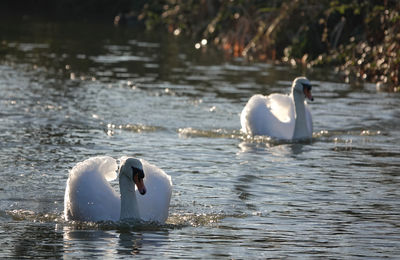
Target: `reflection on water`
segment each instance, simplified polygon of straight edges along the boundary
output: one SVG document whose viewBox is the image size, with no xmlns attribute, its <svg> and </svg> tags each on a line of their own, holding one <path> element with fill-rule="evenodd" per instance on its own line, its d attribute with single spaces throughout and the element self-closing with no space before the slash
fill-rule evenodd
<svg viewBox="0 0 400 260">
<path fill-rule="evenodd" d="M 338 75 L 328 70 L 303 70 L 270 64 L 248 63 L 242 59 L 226 60 L 210 47 L 204 52 L 196 51 L 190 39 L 90 23 L 23 21 L 1 17 L 0 60 L 0 149 L 0 228 L 1 258 L 122 258 L 137 254 L 146 258 L 211 258 L 344 258 L 396 258 L 400 253 L 399 219 L 400 125 L 399 94 L 380 92 L 370 85 L 352 86 L 338 81 Z M 171 175 L 174 184 L 169 217 L 166 225 L 113 223 L 68 223 L 62 217 L 65 184 L 69 171 L 76 163 L 97 155 L 117 157 L 124 155 L 140 157 L 159 166 Z M 311 141 L 290 142 L 262 136 L 251 137 L 241 133 L 239 115 L 247 100 L 255 93 L 289 93 L 292 79 L 304 73 L 312 80 L 315 99 L 310 105 L 315 131 Z"/>
<path fill-rule="evenodd" d="M 143 235 L 141 234 L 133 234 L 130 232 L 121 232 L 119 235 L 119 247 L 118 252 L 119 254 L 128 255 L 136 255 L 140 254 L 140 249 L 142 248 L 143 244 Z"/>
<path fill-rule="evenodd" d="M 115 254 L 114 249 L 114 242 L 116 238 L 115 232 L 111 232 L 100 230 L 71 230 L 67 227 L 64 227 L 63 232 L 63 248 L 64 252 L 74 257 L 81 257 L 85 258 L 98 256 L 111 257 Z"/>
</svg>

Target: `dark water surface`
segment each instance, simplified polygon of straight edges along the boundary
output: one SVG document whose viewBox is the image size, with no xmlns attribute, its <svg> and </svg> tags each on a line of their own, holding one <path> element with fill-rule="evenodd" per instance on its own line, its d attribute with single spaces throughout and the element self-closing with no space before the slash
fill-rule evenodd
<svg viewBox="0 0 400 260">
<path fill-rule="evenodd" d="M 134 255 L 150 258 L 225 258 L 243 259 L 266 258 L 376 259 L 381 258 L 397 258 L 400 254 L 400 95 L 379 90 L 373 85 L 354 86 L 342 83 L 333 69 L 300 71 L 293 68 L 228 59 L 212 48 L 196 50 L 191 40 L 155 32 L 150 33 L 131 28 L 115 28 L 108 24 L 7 20 L 1 19 L 0 46 L 0 258 L 45 257 L 68 258 L 123 258 Z M 63 198 L 68 172 L 76 163 L 97 155 L 108 155 L 117 158 L 124 155 L 140 157 L 156 165 L 172 176 L 174 185 L 169 218 L 166 225 L 110 223 L 70 223 L 63 220 Z M 280 142 L 266 138 L 249 138 L 241 134 L 239 115 L 248 98 L 255 93 L 289 92 L 291 81 L 304 73 L 316 85 L 313 89 L 315 100 L 311 105 L 314 124 L 314 136 L 312 142 L 302 143 Z"/>
</svg>

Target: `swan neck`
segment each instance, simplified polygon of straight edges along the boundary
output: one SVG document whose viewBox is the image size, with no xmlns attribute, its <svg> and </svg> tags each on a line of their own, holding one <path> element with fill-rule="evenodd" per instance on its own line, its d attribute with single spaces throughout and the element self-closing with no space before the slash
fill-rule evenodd
<svg viewBox="0 0 400 260">
<path fill-rule="evenodd" d="M 295 107 L 295 130 L 293 135 L 293 139 L 297 139 L 306 138 L 308 137 L 308 129 L 305 112 L 306 107 L 305 106 L 305 102 L 304 97 L 300 94 L 295 92 L 294 91 L 293 96 Z"/>
<path fill-rule="evenodd" d="M 134 183 L 125 175 L 121 174 L 119 181 L 121 197 L 121 206 L 120 219 L 140 219 L 140 218 L 137 201 Z"/>
<path fill-rule="evenodd" d="M 303 96 L 302 95 L 295 92 L 294 94 L 293 92 L 293 97 L 295 105 L 296 111 L 296 115 L 297 113 L 297 112 L 305 114 L 304 113 L 304 109 L 305 107 L 304 102 L 305 100 Z"/>
</svg>

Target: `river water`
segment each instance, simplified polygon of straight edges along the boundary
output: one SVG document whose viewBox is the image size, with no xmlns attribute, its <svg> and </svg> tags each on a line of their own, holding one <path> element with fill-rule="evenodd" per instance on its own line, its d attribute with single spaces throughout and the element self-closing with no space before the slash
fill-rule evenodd
<svg viewBox="0 0 400 260">
<path fill-rule="evenodd" d="M 400 94 L 387 92 L 370 84 L 349 85 L 332 69 L 304 70 L 283 66 L 232 59 L 207 46 L 197 49 L 191 39 L 130 28 L 115 28 L 110 25 L 85 22 L 55 22 L 13 19 L 1 21 L 0 53 L 0 257 L 21 258 L 124 258 L 132 256 L 155 259 L 175 258 L 234 259 L 286 258 L 357 259 L 397 258 L 400 253 Z M 126 225 L 119 223 L 86 223 L 68 222 L 63 219 L 64 190 L 69 171 L 76 163 L 97 155 L 107 155 L 117 158 L 126 155 L 142 158 L 161 168 L 170 175 L 174 184 L 169 217 L 165 225 L 146 224 Z M 247 100 L 255 93 L 289 93 L 292 79 L 305 74 L 314 85 L 313 92 L 315 99 L 310 105 L 314 123 L 313 139 L 309 142 L 282 142 L 264 137 L 249 138 L 240 133 L 240 113 Z"/>
</svg>

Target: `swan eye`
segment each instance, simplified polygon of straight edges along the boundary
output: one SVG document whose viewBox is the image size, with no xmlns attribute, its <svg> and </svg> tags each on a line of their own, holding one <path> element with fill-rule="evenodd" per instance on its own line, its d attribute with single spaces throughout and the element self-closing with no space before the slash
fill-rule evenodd
<svg viewBox="0 0 400 260">
<path fill-rule="evenodd" d="M 133 174 L 132 177 L 133 179 L 135 175 L 139 175 L 138 176 L 139 179 L 143 179 L 145 177 L 144 172 L 143 170 L 133 167 L 132 166 L 132 170 Z"/>
</svg>

